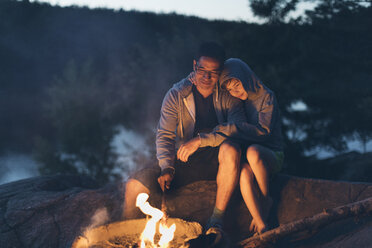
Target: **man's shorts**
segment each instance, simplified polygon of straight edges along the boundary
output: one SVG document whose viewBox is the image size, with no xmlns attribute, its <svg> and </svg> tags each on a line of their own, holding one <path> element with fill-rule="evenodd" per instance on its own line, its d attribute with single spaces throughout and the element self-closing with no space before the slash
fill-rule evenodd
<svg viewBox="0 0 372 248">
<path fill-rule="evenodd" d="M 175 161 L 175 174 L 173 179 L 171 183 L 171 190 L 179 188 L 186 185 L 197 181 L 206 180 L 216 180 L 216 176 L 218 171 L 218 159 L 219 147 L 204 147 L 198 149 L 195 153 L 190 156 L 187 162 L 183 162 L 177 159 Z M 161 192 L 157 179 L 160 175 L 161 170 L 158 165 L 153 167 L 145 168 L 141 170 L 134 173 L 130 178 L 140 181 L 145 187 L 149 189 L 151 193 L 157 193 Z"/>
</svg>

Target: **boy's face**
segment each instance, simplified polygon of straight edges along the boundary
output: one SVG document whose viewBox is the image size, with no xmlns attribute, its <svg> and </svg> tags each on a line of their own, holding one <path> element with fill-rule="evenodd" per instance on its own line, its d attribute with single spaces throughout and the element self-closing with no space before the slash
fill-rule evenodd
<svg viewBox="0 0 372 248">
<path fill-rule="evenodd" d="M 226 90 L 234 97 L 238 98 L 242 100 L 246 100 L 248 97 L 248 95 L 243 86 L 240 80 L 233 78 L 235 79 L 230 79 L 226 84 Z"/>
</svg>

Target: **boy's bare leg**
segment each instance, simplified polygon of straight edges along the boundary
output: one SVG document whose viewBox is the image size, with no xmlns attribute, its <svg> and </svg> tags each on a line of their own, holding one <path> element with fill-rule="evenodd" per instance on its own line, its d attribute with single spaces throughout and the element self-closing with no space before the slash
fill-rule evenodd
<svg viewBox="0 0 372 248">
<path fill-rule="evenodd" d="M 250 168 L 249 164 L 245 163 L 241 165 L 242 169 L 240 175 L 240 188 L 243 199 L 252 217 L 252 222 L 250 228 L 251 231 L 257 231 L 261 232 L 263 230 L 267 227 L 263 217 L 263 212 L 260 206 L 260 202 L 259 197 L 257 193 L 257 188 L 255 182 L 254 175 L 251 168 Z"/>
<path fill-rule="evenodd" d="M 248 162 L 253 172 L 260 190 L 264 198 L 268 197 L 269 187 L 269 176 L 271 169 L 277 162 L 274 153 L 269 149 L 259 145 L 252 145 L 247 148 L 246 154 Z"/>
<path fill-rule="evenodd" d="M 275 166 L 275 163 L 277 163 L 274 153 L 270 150 L 262 146 L 258 145 L 253 145 L 248 147 L 246 154 L 249 165 L 246 165 L 249 169 L 246 168 L 245 176 L 243 178 L 241 175 L 241 188 L 247 195 L 245 196 L 251 199 L 256 204 L 250 204 L 252 209 L 253 205 L 257 207 L 258 211 L 255 211 L 253 208 L 254 213 L 251 212 L 253 219 L 253 224 L 259 233 L 260 232 L 265 231 L 267 228 L 266 220 L 268 216 L 272 203 L 272 199 L 269 195 L 269 175 L 271 168 L 271 166 Z M 254 195 L 254 188 L 252 188 L 252 192 L 248 192 L 251 187 L 255 187 L 254 180 L 251 183 L 251 179 L 256 179 L 258 186 L 260 195 L 262 196 L 262 201 L 259 201 L 259 195 Z M 245 201 L 248 208 L 247 200 Z M 254 175 L 248 175 L 249 173 Z"/>
</svg>

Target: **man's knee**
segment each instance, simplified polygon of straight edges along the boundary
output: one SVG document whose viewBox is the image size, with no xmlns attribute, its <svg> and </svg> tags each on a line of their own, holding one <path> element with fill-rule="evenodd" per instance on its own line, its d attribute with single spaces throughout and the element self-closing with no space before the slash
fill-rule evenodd
<svg viewBox="0 0 372 248">
<path fill-rule="evenodd" d="M 220 164 L 222 161 L 222 163 L 227 161 L 229 162 L 233 162 L 238 165 L 237 161 L 239 161 L 241 152 L 240 146 L 237 144 L 233 142 L 229 141 L 225 141 L 225 142 L 221 144 L 218 157 Z"/>
<path fill-rule="evenodd" d="M 140 193 L 149 193 L 149 189 L 144 186 L 141 182 L 135 179 L 129 179 L 126 184 L 125 196 L 134 195 L 134 194 L 137 195 Z"/>
</svg>

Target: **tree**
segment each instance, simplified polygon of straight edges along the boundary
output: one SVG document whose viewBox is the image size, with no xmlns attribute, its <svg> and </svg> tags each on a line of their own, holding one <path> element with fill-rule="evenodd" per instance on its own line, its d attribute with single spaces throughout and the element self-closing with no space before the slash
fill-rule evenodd
<svg viewBox="0 0 372 248">
<path fill-rule="evenodd" d="M 108 108 L 107 99 L 102 77 L 94 67 L 93 62 L 87 62 L 80 66 L 76 65 L 76 62 L 71 61 L 66 67 L 61 77 L 56 78 L 47 91 L 49 101 L 46 104 L 46 113 L 54 127 L 54 137 L 47 138 L 38 138 L 37 143 L 36 157 L 42 164 L 40 170 L 43 174 L 66 173 L 77 173 L 89 175 L 101 182 L 107 182 L 108 180 L 119 175 L 113 171 L 118 167 L 116 160 L 116 155 L 113 151 L 111 143 L 112 139 L 116 132 L 112 120 L 112 116 L 113 112 Z"/>
<path fill-rule="evenodd" d="M 278 22 L 283 21 L 285 17 L 290 13 L 288 12 L 295 10 L 297 4 L 298 4 L 299 0 L 249 0 L 251 9 L 252 9 L 254 14 L 258 16 L 263 18 L 268 19 L 269 22 Z"/>
<path fill-rule="evenodd" d="M 327 18 L 331 18 L 337 13 L 346 9 L 350 10 L 354 10 L 368 6 L 372 3 L 372 0 L 320 0 L 322 1 L 314 0 L 248 0 L 251 8 L 254 14 L 260 17 L 267 19 L 269 23 L 276 22 L 281 22 L 285 21 L 285 18 L 289 16 L 290 12 L 296 10 L 299 3 L 311 2 L 316 4 L 315 9 L 311 11 L 307 11 L 305 18 L 309 17 L 311 19 L 315 17 Z"/>
</svg>

